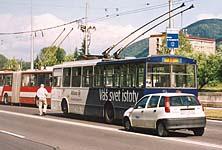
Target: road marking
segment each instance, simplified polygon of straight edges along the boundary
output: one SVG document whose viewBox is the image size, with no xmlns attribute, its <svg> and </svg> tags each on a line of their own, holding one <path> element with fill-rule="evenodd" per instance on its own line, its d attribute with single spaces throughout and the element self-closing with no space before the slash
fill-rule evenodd
<svg viewBox="0 0 222 150">
<path fill-rule="evenodd" d="M 3 113 L 13 115 L 30 118 L 44 120 L 53 122 L 66 124 L 78 126 L 90 128 L 96 129 L 109 131 L 116 132 L 123 134 L 127 134 L 146 137 L 152 138 L 159 139 L 167 141 L 175 141 L 184 143 L 188 144 L 192 144 L 206 147 L 217 148 L 222 149 L 222 145 L 214 144 L 206 142 L 202 142 L 190 140 L 176 138 L 166 137 L 161 137 L 150 135 L 138 133 L 124 131 L 117 129 L 108 127 L 104 127 L 100 126 L 87 124 L 83 123 L 76 122 L 72 122 L 64 120 L 60 120 L 56 119 L 43 117 L 39 116 L 36 116 L 25 114 L 0 110 L 0 113 Z"/>
<path fill-rule="evenodd" d="M 207 122 L 220 123 L 222 123 L 222 121 L 214 120 L 209 120 L 208 118 Z"/>
<path fill-rule="evenodd" d="M 3 133 L 14 136 L 20 138 L 24 139 L 26 137 L 24 136 L 10 132 L 2 130 L 0 130 L 1 133 Z"/>
</svg>

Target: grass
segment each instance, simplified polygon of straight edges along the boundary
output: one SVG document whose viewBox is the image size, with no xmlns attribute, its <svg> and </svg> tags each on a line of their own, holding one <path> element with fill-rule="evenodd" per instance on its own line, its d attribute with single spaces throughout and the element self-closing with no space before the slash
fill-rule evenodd
<svg viewBox="0 0 222 150">
<path fill-rule="evenodd" d="M 207 119 L 221 120 L 222 122 L 222 109 L 213 109 L 205 108 L 205 112 Z"/>
</svg>

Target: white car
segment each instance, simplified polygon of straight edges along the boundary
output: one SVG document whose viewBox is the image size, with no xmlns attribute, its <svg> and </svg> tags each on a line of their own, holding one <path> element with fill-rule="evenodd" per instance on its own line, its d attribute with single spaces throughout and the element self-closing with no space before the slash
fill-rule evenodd
<svg viewBox="0 0 222 150">
<path fill-rule="evenodd" d="M 202 107 L 200 103 L 195 96 L 196 95 L 181 93 L 158 93 L 156 94 L 151 94 L 143 96 L 134 106 L 125 111 L 123 119 L 123 123 L 125 130 L 129 131 L 136 127 L 142 128 L 146 128 L 155 129 L 159 136 L 169 136 L 169 130 L 187 129 L 193 131 L 194 135 L 198 136 L 202 136 L 204 133 L 204 129 L 206 125 L 206 117 Z"/>
</svg>

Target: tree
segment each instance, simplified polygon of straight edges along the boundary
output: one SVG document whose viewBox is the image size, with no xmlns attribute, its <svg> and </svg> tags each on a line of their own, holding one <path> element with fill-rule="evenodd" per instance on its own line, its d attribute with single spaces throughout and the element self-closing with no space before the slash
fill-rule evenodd
<svg viewBox="0 0 222 150">
<path fill-rule="evenodd" d="M 52 47 L 47 47 L 42 49 L 39 55 L 39 59 L 41 64 L 41 66 L 51 66 L 62 63 L 63 61 L 64 63 L 66 52 L 65 54 L 65 50 L 59 47 L 54 46 Z"/>
<path fill-rule="evenodd" d="M 217 66 L 221 66 L 220 63 L 222 62 L 221 60 L 221 56 L 210 54 L 212 55 L 207 55 L 204 53 L 197 52 L 193 52 L 186 55 L 186 57 L 190 57 L 196 60 L 197 61 L 198 69 L 197 73 L 198 81 L 198 88 L 201 89 L 206 85 L 208 84 L 217 83 L 219 80 L 219 69 L 221 69 Z"/>
<path fill-rule="evenodd" d="M 8 60 L 4 66 L 3 68 L 8 70 L 12 70 L 15 71 L 20 70 L 20 65 L 16 59 L 14 58 L 12 59 L 8 59 Z"/>
<path fill-rule="evenodd" d="M 195 59 L 197 61 L 198 69 L 197 73 L 198 79 L 198 88 L 201 89 L 206 85 L 209 84 L 216 83 L 222 80 L 222 68 L 220 64 L 222 63 L 222 57 L 219 55 L 207 55 L 204 53 L 197 52 L 193 51 L 190 43 L 187 37 L 182 33 L 180 33 L 179 36 L 179 45 L 180 47 L 176 50 L 175 54 L 180 55 L 191 58 Z M 170 52 L 170 50 L 166 48 L 166 39 L 164 39 L 163 42 L 160 53 L 163 54 L 169 54 Z"/>
<path fill-rule="evenodd" d="M 4 56 L 5 55 L 0 54 L 0 70 L 2 70 L 8 59 Z"/>
</svg>

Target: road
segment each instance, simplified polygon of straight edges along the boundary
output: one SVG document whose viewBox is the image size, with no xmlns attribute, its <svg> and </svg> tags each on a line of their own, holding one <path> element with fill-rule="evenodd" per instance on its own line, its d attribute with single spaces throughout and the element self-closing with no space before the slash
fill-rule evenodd
<svg viewBox="0 0 222 150">
<path fill-rule="evenodd" d="M 152 131 L 143 131 L 139 130 L 136 132 L 128 132 L 124 131 L 122 126 L 118 125 L 110 125 L 97 121 L 91 121 L 84 119 L 81 116 L 73 115 L 69 117 L 64 117 L 63 115 L 52 112 L 49 111 L 47 116 L 38 116 L 38 109 L 28 107 L 8 106 L 0 105 L 0 150 L 40 150 L 115 150 L 142 150 L 146 149 L 155 150 L 179 150 L 177 149 L 183 150 L 192 149 L 199 150 L 222 149 L 222 122 L 216 121 L 207 121 L 206 133 L 201 137 L 193 136 L 193 133 L 188 131 L 176 132 L 172 132 L 170 137 L 166 137 L 164 138 L 156 136 Z"/>
</svg>

